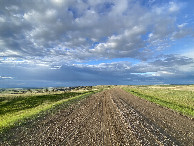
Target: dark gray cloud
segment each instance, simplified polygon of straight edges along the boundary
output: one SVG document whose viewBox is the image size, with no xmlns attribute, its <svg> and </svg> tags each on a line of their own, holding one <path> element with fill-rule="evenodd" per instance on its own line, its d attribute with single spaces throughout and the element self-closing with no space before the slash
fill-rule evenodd
<svg viewBox="0 0 194 146">
<path fill-rule="evenodd" d="M 80 64 L 57 66 L 47 66 L 37 65 L 25 66 L 22 64 L 15 66 L 13 64 L 11 65 L 0 64 L 1 72 L 2 75 L 0 81 L 2 87 L 7 87 L 13 85 L 22 87 L 26 86 L 31 87 L 35 85 L 40 86 L 59 86 L 86 85 L 109 84 L 165 84 L 169 83 L 174 84 L 189 84 L 193 82 L 194 76 L 194 60 L 183 56 L 169 55 L 164 56 L 160 56 L 157 60 L 150 62 L 136 64 L 132 64 L 127 61 L 116 62 L 108 63 L 103 63 L 96 65 Z"/>
</svg>

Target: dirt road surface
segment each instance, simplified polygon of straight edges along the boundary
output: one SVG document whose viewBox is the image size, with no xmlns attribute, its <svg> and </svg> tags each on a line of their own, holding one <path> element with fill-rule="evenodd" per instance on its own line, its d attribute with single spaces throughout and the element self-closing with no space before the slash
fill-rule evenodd
<svg viewBox="0 0 194 146">
<path fill-rule="evenodd" d="M 162 107 L 139 98 L 128 93 L 119 88 L 113 88 L 115 89 L 106 90 L 99 93 L 95 94 L 88 98 L 83 100 L 77 104 L 70 107 L 59 110 L 56 114 L 52 114 L 28 124 L 13 129 L 0 140 L 0 145 L 72 145 L 82 145 L 86 146 L 95 145 L 152 145 L 177 145 L 194 146 L 194 121 L 171 110 Z"/>
</svg>

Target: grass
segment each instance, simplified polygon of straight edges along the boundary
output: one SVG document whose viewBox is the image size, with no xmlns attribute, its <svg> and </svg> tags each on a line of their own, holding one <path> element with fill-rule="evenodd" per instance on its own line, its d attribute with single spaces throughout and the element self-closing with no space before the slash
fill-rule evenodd
<svg viewBox="0 0 194 146">
<path fill-rule="evenodd" d="M 61 94 L 57 94 L 39 95 L 35 96 L 35 95 L 28 96 L 12 97 L 7 96 L 5 97 L 1 97 L 0 100 L 0 132 L 2 132 L 14 126 L 15 125 L 23 123 L 24 121 L 33 117 L 34 117 L 42 112 L 44 112 L 54 108 L 63 104 L 68 104 L 80 100 L 84 97 L 95 92 L 91 91 L 88 91 L 86 92 L 68 92 Z"/>
<path fill-rule="evenodd" d="M 173 87 L 172 89 L 169 85 L 167 86 L 127 86 L 123 87 L 124 90 L 133 94 L 139 97 L 143 98 L 147 100 L 165 107 L 167 107 L 185 115 L 192 117 L 194 117 L 194 91 L 192 90 L 185 90 L 186 86 L 184 84 L 184 86 L 180 88 L 180 86 L 172 86 Z"/>
</svg>

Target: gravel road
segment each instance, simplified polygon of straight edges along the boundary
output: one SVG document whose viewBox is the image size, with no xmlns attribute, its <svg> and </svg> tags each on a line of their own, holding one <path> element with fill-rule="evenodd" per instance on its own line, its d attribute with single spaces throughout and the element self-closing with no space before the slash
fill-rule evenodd
<svg viewBox="0 0 194 146">
<path fill-rule="evenodd" d="M 7 135 L 4 135 L 0 141 L 0 145 L 72 145 L 107 145 L 105 146 L 114 145 L 177 145 L 194 146 L 194 121 L 173 111 L 142 99 L 132 95 L 119 88 L 113 88 L 90 96 L 90 97 L 83 100 L 78 103 L 73 105 L 68 108 L 61 108 L 57 113 L 48 115 L 22 126 L 17 127 L 10 130 Z"/>
</svg>

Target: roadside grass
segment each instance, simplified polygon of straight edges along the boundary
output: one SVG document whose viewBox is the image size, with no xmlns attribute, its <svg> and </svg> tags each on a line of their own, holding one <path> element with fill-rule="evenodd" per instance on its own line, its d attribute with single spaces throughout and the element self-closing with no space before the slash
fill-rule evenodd
<svg viewBox="0 0 194 146">
<path fill-rule="evenodd" d="M 25 122 L 25 120 L 32 119 L 30 118 L 34 118 L 37 116 L 41 113 L 43 113 L 49 110 L 55 109 L 61 105 L 65 106 L 65 105 L 73 103 L 82 99 L 98 91 L 89 91 L 85 92 L 68 92 L 60 94 L 56 94 L 40 95 L 36 96 L 34 95 L 30 96 L 12 97 L 1 97 L 0 100 L 0 133 L 1 133 L 7 130 L 16 125 L 19 125 Z"/>
<path fill-rule="evenodd" d="M 132 94 L 145 99 L 154 103 L 158 104 L 162 106 L 167 107 L 185 115 L 192 117 L 194 117 L 194 91 L 180 90 L 173 89 L 169 88 L 169 84 L 168 86 L 162 86 L 162 88 L 155 88 L 155 86 L 127 86 L 123 87 L 124 90 L 131 93 Z"/>
</svg>

